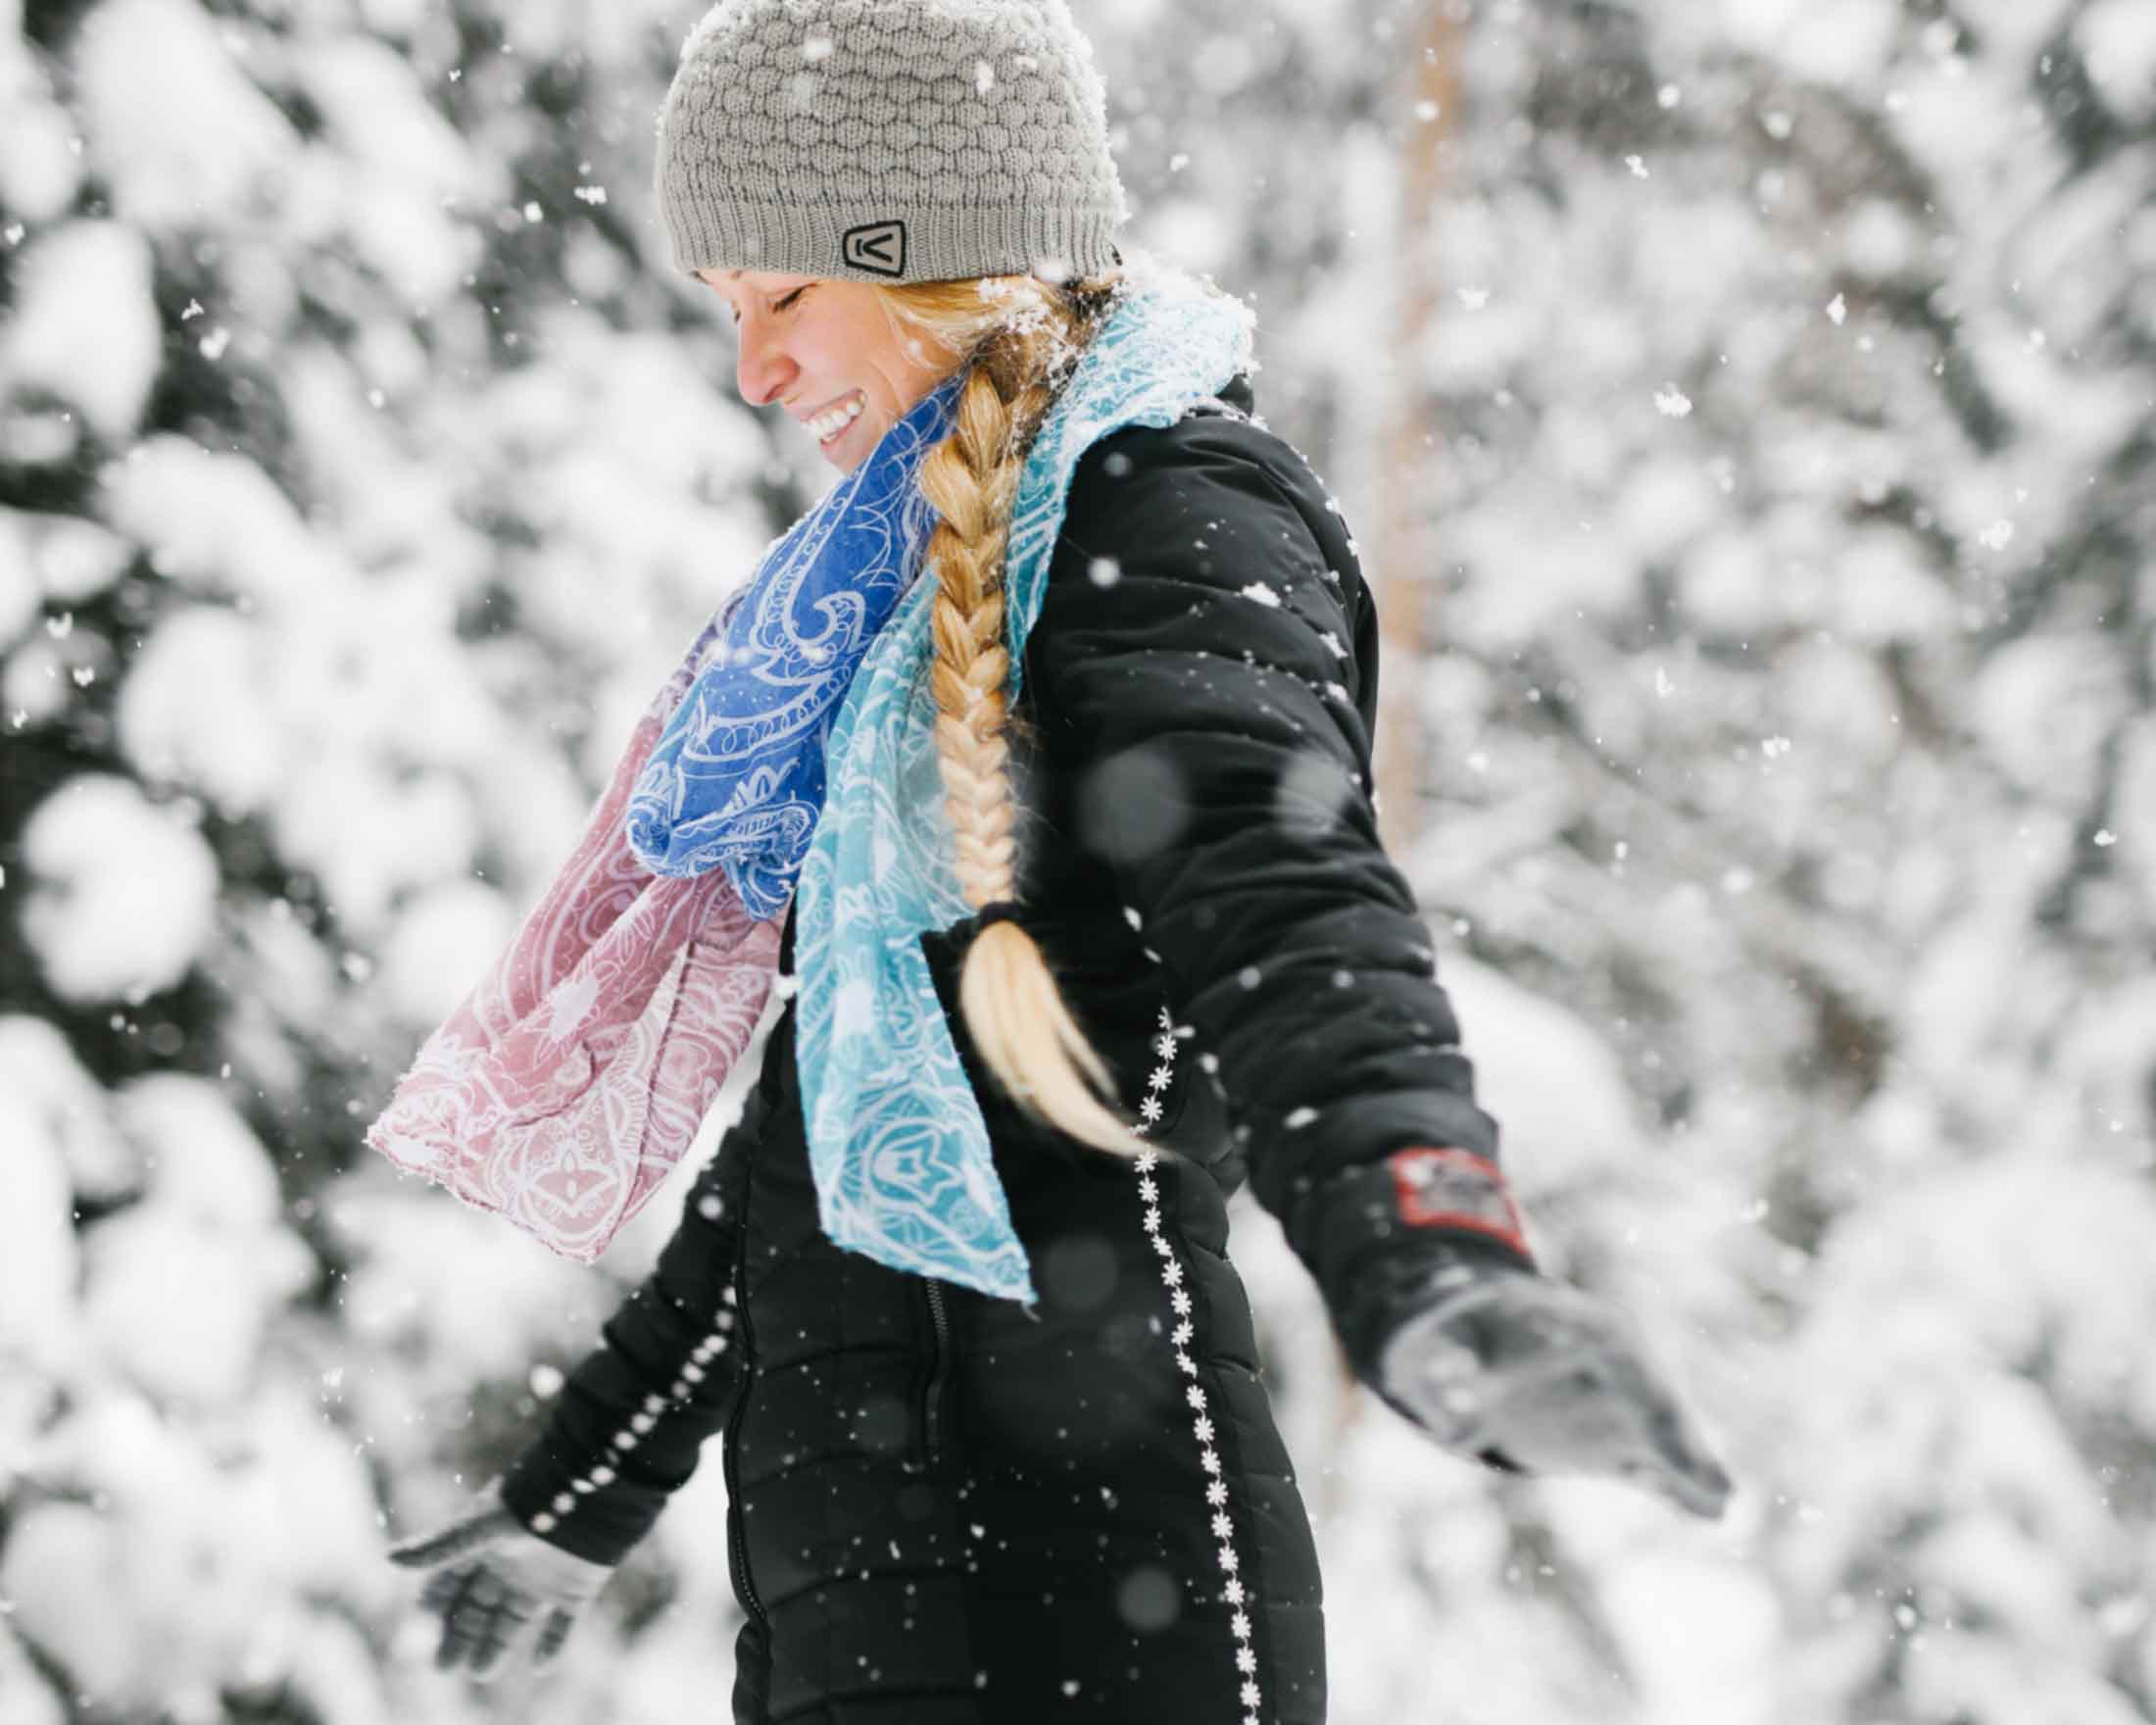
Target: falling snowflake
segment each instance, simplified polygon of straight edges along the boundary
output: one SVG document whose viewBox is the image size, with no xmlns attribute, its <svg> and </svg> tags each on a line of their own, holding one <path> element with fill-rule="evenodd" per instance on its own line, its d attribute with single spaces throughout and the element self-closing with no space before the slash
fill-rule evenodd
<svg viewBox="0 0 2156 1725">
<path fill-rule="evenodd" d="M 1655 395 L 1655 404 L 1660 414 L 1675 419 L 1687 418 L 1692 411 L 1692 401 L 1672 381 Z"/>
</svg>

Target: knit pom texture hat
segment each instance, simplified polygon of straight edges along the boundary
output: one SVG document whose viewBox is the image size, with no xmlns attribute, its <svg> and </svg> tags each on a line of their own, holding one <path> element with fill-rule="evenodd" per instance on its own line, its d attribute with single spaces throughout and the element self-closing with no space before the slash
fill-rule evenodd
<svg viewBox="0 0 2156 1725">
<path fill-rule="evenodd" d="M 1087 42 L 1062 0 L 721 0 L 692 28 L 659 116 L 656 167 L 658 200 L 678 270 L 726 269 L 894 282 L 943 280 L 1001 273 L 1090 274 L 1118 261 L 1111 237 L 1128 212 L 1106 136 L 1105 96 Z"/>
</svg>

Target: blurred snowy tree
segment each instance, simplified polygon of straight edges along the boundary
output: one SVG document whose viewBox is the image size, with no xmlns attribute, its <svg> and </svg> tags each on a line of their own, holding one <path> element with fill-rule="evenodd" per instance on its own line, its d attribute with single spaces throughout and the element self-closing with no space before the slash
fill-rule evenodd
<svg viewBox="0 0 2156 1725">
<path fill-rule="evenodd" d="M 649 123 L 688 20 L 675 8 L 103 0 L 0 18 L 0 1043 L 12 1206 L 0 1239 L 0 1706 L 28 1705 L 28 1657 L 66 1694 L 128 1716 L 381 1719 L 407 1704 L 423 1648 L 377 1674 L 408 1589 L 381 1559 L 380 1502 L 407 1518 L 441 1509 L 430 1479 L 498 1464 L 529 1429 L 532 1364 L 586 1347 L 609 1289 L 362 1155 L 358 1131 L 418 1040 L 471 981 L 568 843 L 649 688 L 801 492 L 807 460 L 782 458 L 736 401 L 698 288 L 671 275 L 648 214 Z M 683 1639 L 687 1667 L 722 1684 L 729 1650 L 711 1635 Z M 121 1609 L 102 1596 L 116 1567 L 131 1576 Z M 571 1681 L 555 1704 L 600 1718 Z"/>
<path fill-rule="evenodd" d="M 1760 1479 L 1758 1550 L 1775 1598 L 1725 1598 L 1741 1621 L 1716 1716 L 1978 1721 L 2148 1718 L 2156 1688 L 2146 1625 L 2156 1373 L 2131 1338 L 2156 1309 L 2150 1135 L 2156 1058 L 2149 691 L 2156 360 L 2156 12 L 2125 4 L 1725 3 L 1713 6 L 1467 6 L 1450 174 L 1423 258 L 1447 290 L 1401 372 L 1445 431 L 1421 468 L 1388 468 L 1383 483 L 1414 487 L 1442 564 L 1427 570 L 1429 802 L 1411 874 L 1473 954 L 1580 1010 L 1613 1039 L 1657 1143 L 1652 1175 L 1577 1141 L 1526 1156 L 1546 1235 L 1562 1237 L 1573 1273 L 1685 1316 L 1723 1361 L 1707 1390 Z M 1645 1718 L 1681 1717 L 1639 1642 L 1629 1682 Z M 1646 1177 L 1686 1208 L 1684 1252 L 1654 1249 L 1678 1219 L 1638 1200 Z"/>
</svg>

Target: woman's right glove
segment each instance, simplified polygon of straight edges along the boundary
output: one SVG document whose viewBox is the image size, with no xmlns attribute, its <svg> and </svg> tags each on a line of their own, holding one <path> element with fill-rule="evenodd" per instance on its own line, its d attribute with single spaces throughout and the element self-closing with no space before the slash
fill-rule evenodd
<svg viewBox="0 0 2156 1725">
<path fill-rule="evenodd" d="M 409 1568 L 435 1570 L 418 1599 L 420 1610 L 440 1613 L 444 1630 L 434 1663 L 444 1671 L 466 1663 L 476 1681 L 491 1681 L 509 1667 L 513 1651 L 536 1669 L 545 1666 L 560 1650 L 581 1609 L 597 1595 L 613 1570 L 575 1556 L 530 1534 L 488 1488 L 478 1510 L 439 1531 L 391 1549 L 391 1560 Z"/>
</svg>

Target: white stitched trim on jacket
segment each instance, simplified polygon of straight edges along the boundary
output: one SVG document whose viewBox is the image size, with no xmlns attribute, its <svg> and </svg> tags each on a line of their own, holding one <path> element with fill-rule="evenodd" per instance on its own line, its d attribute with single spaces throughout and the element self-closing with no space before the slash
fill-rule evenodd
<svg viewBox="0 0 2156 1725">
<path fill-rule="evenodd" d="M 1245 1725 L 1259 1725 L 1260 1689 L 1257 1684 L 1246 1587 L 1241 1575 L 1228 1494 L 1204 1390 L 1197 1383 L 1198 1367 L 1189 1348 L 1195 1332 L 1192 1320 L 1193 1296 L 1185 1286 L 1185 1269 L 1163 1228 L 1157 1177 L 1158 1152 L 1148 1148 L 1136 1158 L 1139 1189 L 1144 1208 L 1144 1226 L 1160 1262 L 1160 1272 L 1175 1318 L 1171 1339 L 1200 1449 L 1200 1463 L 1208 1477 L 1206 1492 L 1211 1533 L 1218 1542 L 1217 1561 L 1224 1578 L 1221 1597 L 1235 1608 L 1231 1620 Z M 1172 1077 L 1176 1041 L 1172 1017 L 1163 1007 L 1153 1047 L 1160 1060 L 1149 1080 L 1149 1094 L 1141 1106 L 1142 1122 L 1134 1128 L 1141 1135 L 1158 1121 L 1162 1110 L 1158 1098 Z"/>
</svg>

